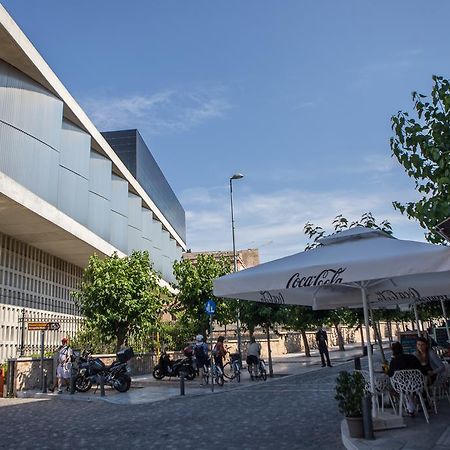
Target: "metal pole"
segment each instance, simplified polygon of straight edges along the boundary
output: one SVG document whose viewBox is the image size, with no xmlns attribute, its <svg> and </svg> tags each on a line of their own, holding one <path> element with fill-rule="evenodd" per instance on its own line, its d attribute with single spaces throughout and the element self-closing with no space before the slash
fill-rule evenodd
<svg viewBox="0 0 450 450">
<path fill-rule="evenodd" d="M 214 375 L 212 369 L 215 362 L 213 359 L 214 357 L 212 353 L 213 349 L 213 339 L 212 334 L 213 330 L 212 319 L 212 315 L 211 313 L 209 317 L 210 333 L 210 339 L 211 357 L 210 364 L 211 384 L 211 388 L 213 393 L 214 391 Z"/>
<path fill-rule="evenodd" d="M 450 331 L 449 327 L 448 322 L 446 311 L 444 301 L 441 299 L 440 301 L 445 323 L 445 325 L 447 333 L 448 340 L 448 344 L 450 344 Z"/>
<path fill-rule="evenodd" d="M 233 177 L 231 177 L 229 181 L 230 181 L 230 194 L 231 212 L 232 234 L 233 263 L 233 272 L 237 272 L 236 250 L 235 243 L 235 236 L 234 217 L 233 198 L 232 183 Z M 238 343 L 239 363 L 242 368 L 242 359 L 241 342 L 240 319 L 240 309 L 239 298 L 237 301 L 237 308 L 236 327 Z"/>
<path fill-rule="evenodd" d="M 40 378 L 42 390 L 42 392 L 45 392 L 44 379 L 44 345 L 45 331 L 42 330 L 41 333 L 41 352 L 40 359 L 41 357 L 40 366 Z"/>
<path fill-rule="evenodd" d="M 24 348 L 25 330 L 25 308 L 23 308 L 22 311 L 21 331 L 21 335 L 20 352 L 20 357 L 23 357 L 24 355 Z"/>
<path fill-rule="evenodd" d="M 186 373 L 182 372 L 180 374 L 180 395 L 183 396 L 185 395 L 185 374 Z"/>
<path fill-rule="evenodd" d="M 372 344 L 371 346 L 370 331 L 369 318 L 368 305 L 366 293 L 366 290 L 364 286 L 360 286 L 362 296 L 363 304 L 364 317 L 366 336 L 367 347 L 368 363 L 370 383 L 370 388 L 371 396 L 374 397 L 374 380 L 373 361 Z M 372 402 L 372 416 L 376 417 L 377 414 L 375 402 Z"/>
<path fill-rule="evenodd" d="M 375 439 L 374 434 L 373 427 L 373 423 L 371 413 L 371 403 L 374 403 L 369 395 L 365 395 L 362 399 L 363 426 L 364 434 L 364 439 L 371 440 Z"/>
<path fill-rule="evenodd" d="M 420 338 L 419 320 L 418 312 L 416 303 L 413 303 L 413 307 L 415 318 L 416 326 L 417 330 L 417 334 Z"/>
</svg>

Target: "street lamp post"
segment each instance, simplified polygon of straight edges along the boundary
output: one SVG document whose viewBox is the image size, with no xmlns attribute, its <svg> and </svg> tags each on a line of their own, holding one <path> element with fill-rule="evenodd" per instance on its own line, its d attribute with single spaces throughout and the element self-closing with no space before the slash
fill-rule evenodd
<svg viewBox="0 0 450 450">
<path fill-rule="evenodd" d="M 230 192 L 231 214 L 232 235 L 233 255 L 233 271 L 236 272 L 237 270 L 236 252 L 235 241 L 234 213 L 233 206 L 233 198 L 232 181 L 237 180 L 243 178 L 243 175 L 239 173 L 235 173 L 229 180 L 230 184 Z M 241 365 L 242 363 L 241 340 L 240 323 L 240 309 L 239 300 L 237 300 L 238 304 L 237 311 L 236 326 L 237 330 L 238 346 L 239 359 Z"/>
</svg>

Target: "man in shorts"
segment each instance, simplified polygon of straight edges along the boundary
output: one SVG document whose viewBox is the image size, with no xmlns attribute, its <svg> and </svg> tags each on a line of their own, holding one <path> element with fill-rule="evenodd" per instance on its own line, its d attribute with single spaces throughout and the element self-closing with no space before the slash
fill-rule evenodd
<svg viewBox="0 0 450 450">
<path fill-rule="evenodd" d="M 65 336 L 62 340 L 62 344 L 57 351 L 58 355 L 57 375 L 58 385 L 58 394 L 62 394 L 62 387 L 65 386 L 68 390 L 71 376 L 72 364 L 72 350 L 68 344 L 68 340 Z"/>
</svg>

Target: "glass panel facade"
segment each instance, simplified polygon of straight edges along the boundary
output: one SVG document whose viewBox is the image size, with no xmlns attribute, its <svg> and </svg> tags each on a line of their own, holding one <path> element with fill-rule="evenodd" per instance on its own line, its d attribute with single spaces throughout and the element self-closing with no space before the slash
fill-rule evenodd
<svg viewBox="0 0 450 450">
<path fill-rule="evenodd" d="M 125 130 L 121 131 L 102 132 L 102 134 L 109 144 L 156 205 L 184 242 L 186 241 L 186 233 L 185 212 L 179 201 L 167 181 L 158 165 L 146 144 L 137 130 Z"/>
</svg>

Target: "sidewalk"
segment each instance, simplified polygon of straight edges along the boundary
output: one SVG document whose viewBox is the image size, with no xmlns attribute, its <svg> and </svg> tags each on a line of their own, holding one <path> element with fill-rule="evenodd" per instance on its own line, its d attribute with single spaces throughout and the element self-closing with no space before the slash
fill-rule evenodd
<svg viewBox="0 0 450 450">
<path fill-rule="evenodd" d="M 19 398 L 34 398 L 49 399 L 56 398 L 71 401 L 105 401 L 110 403 L 131 405 L 156 402 L 180 397 L 180 380 L 176 378 L 159 380 L 156 381 L 151 374 L 133 377 L 130 390 L 125 393 L 120 393 L 109 387 L 105 386 L 105 397 L 100 397 L 100 389 L 92 389 L 86 393 L 76 393 L 72 396 L 68 393 L 58 394 L 49 392 L 44 394 L 38 391 L 29 391 L 17 393 Z M 318 370 L 325 370 L 329 368 L 322 368 L 318 351 L 311 351 L 311 358 L 306 357 L 303 353 L 291 353 L 273 358 L 273 367 L 274 377 L 265 381 L 251 381 L 246 368 L 242 369 L 240 382 L 226 380 L 223 387 L 214 385 L 214 393 L 210 385 L 201 386 L 197 377 L 192 381 L 185 381 L 185 396 L 194 396 L 212 394 L 216 394 L 233 389 L 240 389 L 273 381 L 282 377 L 291 376 Z M 355 356 L 362 356 L 362 350 L 360 344 L 348 344 L 344 353 L 335 348 L 330 349 L 330 358 L 333 366 L 345 364 Z M 268 360 L 265 360 L 268 371 Z"/>
</svg>

